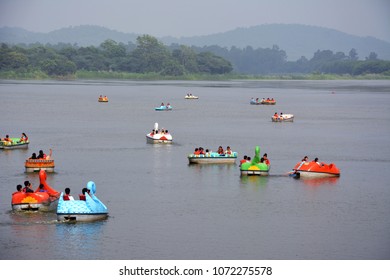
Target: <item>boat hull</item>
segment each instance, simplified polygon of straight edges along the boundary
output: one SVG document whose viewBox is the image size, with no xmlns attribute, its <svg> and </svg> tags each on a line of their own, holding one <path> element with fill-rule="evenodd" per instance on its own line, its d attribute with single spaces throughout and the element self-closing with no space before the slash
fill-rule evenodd
<svg viewBox="0 0 390 280">
<path fill-rule="evenodd" d="M 296 177 L 301 178 L 323 178 L 338 177 L 341 175 L 339 174 L 323 172 L 304 171 L 301 170 L 299 171 L 298 171 L 294 174 L 300 174 Z"/>
<path fill-rule="evenodd" d="M 269 171 L 259 170 L 241 170 L 241 176 L 267 176 L 269 175 Z"/>
<path fill-rule="evenodd" d="M 165 106 L 161 106 L 159 107 L 155 107 L 155 110 L 158 111 L 171 111 L 172 109 L 172 108 L 170 105 L 169 107 Z"/>
<path fill-rule="evenodd" d="M 173 141 L 172 136 L 168 135 L 158 135 L 154 137 L 147 135 L 146 138 L 146 142 L 150 144 L 172 144 Z"/>
<path fill-rule="evenodd" d="M 15 211 L 33 211 L 50 212 L 55 211 L 58 205 L 58 198 L 57 198 L 54 200 L 49 202 L 39 203 L 18 203 L 12 204 L 12 210 Z"/>
<path fill-rule="evenodd" d="M 236 161 L 237 157 L 237 153 L 235 152 L 231 155 L 226 155 L 224 156 L 216 154 L 218 153 L 213 153 L 212 152 L 210 156 L 198 155 L 194 155 L 192 154 L 188 156 L 189 163 L 192 164 L 234 164 Z"/>
<path fill-rule="evenodd" d="M 102 220 L 104 220 L 108 218 L 108 214 L 106 213 L 99 213 L 87 214 L 83 213 L 77 214 L 79 213 L 75 213 L 71 214 L 57 214 L 57 219 L 58 221 L 67 222 L 92 222 Z"/>
<path fill-rule="evenodd" d="M 190 96 L 192 97 L 185 96 L 185 99 L 197 99 L 200 97 L 194 96 Z"/>
<path fill-rule="evenodd" d="M 27 159 L 25 163 L 26 172 L 30 173 L 31 172 L 39 172 L 40 170 L 44 170 L 47 172 L 54 172 L 55 164 L 54 165 L 54 160 L 50 160 L 34 159 Z"/>
</svg>

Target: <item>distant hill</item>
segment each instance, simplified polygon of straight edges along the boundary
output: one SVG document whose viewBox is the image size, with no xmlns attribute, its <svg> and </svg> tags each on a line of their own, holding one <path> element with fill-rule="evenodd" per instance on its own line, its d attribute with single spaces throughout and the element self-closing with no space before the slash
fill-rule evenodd
<svg viewBox="0 0 390 280">
<path fill-rule="evenodd" d="M 135 42 L 138 35 L 133 33 L 126 33 L 120 32 L 103 27 L 88 25 L 84 25 L 80 26 L 64 28 L 46 33 L 29 32 L 24 29 L 7 27 L 0 28 L 0 42 L 14 44 L 22 43 L 27 44 L 39 43 L 46 44 L 68 43 L 75 44 L 79 46 L 98 46 L 107 39 L 111 39 L 117 42 L 122 42 L 126 44 L 129 42 Z"/>
<path fill-rule="evenodd" d="M 361 37 L 348 34 L 332 29 L 295 24 L 270 24 L 244 28 L 240 28 L 230 31 L 202 36 L 184 37 L 177 38 L 173 37 L 169 37 L 157 38 L 167 45 L 174 44 L 181 44 L 191 46 L 197 46 L 201 47 L 205 46 L 216 45 L 229 48 L 233 46 L 240 48 L 244 48 L 248 46 L 255 48 L 272 48 L 273 45 L 278 45 L 280 49 L 286 51 L 289 61 L 295 61 L 302 56 L 310 59 L 317 50 L 330 50 L 334 52 L 343 52 L 347 55 L 352 48 L 356 49 L 360 59 L 364 59 L 371 52 L 377 53 L 379 59 L 390 60 L 390 43 L 385 41 L 370 37 Z M 0 42 L 13 44 L 22 43 L 28 44 L 39 42 L 43 44 L 71 43 L 80 46 L 100 45 L 104 40 L 109 39 L 127 44 L 129 42 L 135 42 L 137 37 L 142 34 L 128 33 L 124 33 L 97 26 L 85 25 L 81 26 L 64 28 L 47 33 L 42 33 L 30 32 L 20 28 L 14 28 L 6 27 L 0 28 Z"/>
</svg>

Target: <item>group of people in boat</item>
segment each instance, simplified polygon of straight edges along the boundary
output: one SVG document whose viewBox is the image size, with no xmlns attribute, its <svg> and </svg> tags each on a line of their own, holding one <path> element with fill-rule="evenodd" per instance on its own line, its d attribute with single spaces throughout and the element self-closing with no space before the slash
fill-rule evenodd
<svg viewBox="0 0 390 280">
<path fill-rule="evenodd" d="M 199 155 L 210 156 L 210 155 L 212 152 L 211 150 L 207 149 L 206 150 L 202 147 L 196 147 L 193 154 L 195 155 Z M 229 155 L 233 154 L 233 152 L 230 147 L 231 146 L 227 146 L 226 150 L 224 150 L 222 146 L 219 146 L 217 150 L 217 153 L 221 156 Z"/>
<path fill-rule="evenodd" d="M 46 154 L 42 151 L 44 150 L 39 150 L 38 156 L 36 153 L 32 153 L 32 156 L 28 159 L 35 159 L 50 160 L 52 156 L 52 149 L 49 149 L 49 155 Z"/>
<path fill-rule="evenodd" d="M 267 153 L 263 153 L 265 154 L 260 158 L 260 163 L 264 163 L 268 165 L 269 167 L 270 163 L 270 159 L 269 161 Z M 252 158 L 249 156 L 245 155 L 244 154 L 243 159 L 240 160 L 240 167 L 243 163 L 250 162 L 251 162 Z"/>
<path fill-rule="evenodd" d="M 16 187 L 17 191 L 14 193 L 12 194 L 19 193 L 28 193 L 43 192 L 47 192 L 46 188 L 45 190 L 43 184 L 40 184 L 38 189 L 35 192 L 34 190 L 31 183 L 28 181 L 24 181 L 24 187 L 20 184 L 19 183 Z"/>
<path fill-rule="evenodd" d="M 169 102 L 165 105 L 163 102 L 162 102 L 160 106 L 160 107 L 164 107 L 169 108 L 171 106 Z"/>
<path fill-rule="evenodd" d="M 73 196 L 69 193 L 71 192 L 70 188 L 66 187 L 64 191 L 63 200 L 67 201 L 74 200 L 75 200 Z M 87 201 L 86 200 L 86 195 L 90 195 L 90 190 L 87 188 L 83 188 L 81 194 L 79 194 L 79 200 Z"/>
<path fill-rule="evenodd" d="M 270 97 L 266 98 L 262 98 L 260 101 L 259 98 L 256 98 L 256 99 L 252 97 L 251 100 L 253 102 L 260 103 L 264 102 L 262 103 L 267 102 L 271 102 L 275 101 L 274 98 L 268 98 Z"/>
<path fill-rule="evenodd" d="M 168 130 L 167 130 L 163 128 L 161 129 L 153 129 L 150 134 L 152 136 L 156 134 L 167 135 L 169 134 Z"/>
<path fill-rule="evenodd" d="M 18 143 L 24 143 L 28 142 L 28 136 L 24 133 L 23 132 L 20 138 L 17 142 Z M 2 141 L 11 143 L 13 142 L 12 137 L 11 139 L 7 133 L 6 137 L 0 139 Z"/>
<path fill-rule="evenodd" d="M 282 111 L 279 115 L 276 111 L 273 116 L 275 118 L 282 119 L 284 117 Z"/>
</svg>

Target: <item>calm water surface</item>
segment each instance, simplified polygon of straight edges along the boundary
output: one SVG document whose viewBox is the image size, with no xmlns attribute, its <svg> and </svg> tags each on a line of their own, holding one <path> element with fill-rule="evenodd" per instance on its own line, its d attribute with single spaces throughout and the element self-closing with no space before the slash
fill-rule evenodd
<svg viewBox="0 0 390 280">
<path fill-rule="evenodd" d="M 223 82 L 89 82 L 24 82 L 2 81 L 0 85 L 0 135 L 18 136 L 25 131 L 32 142 L 27 150 L 0 151 L 0 259 L 299 259 L 390 259 L 390 144 L 390 81 L 245 81 Z M 47 150 L 52 147 L 57 172 L 48 175 L 48 184 L 60 191 L 69 186 L 76 197 L 90 179 L 96 183 L 98 197 L 109 207 L 109 218 L 102 222 L 79 224 L 57 223 L 55 213 L 12 213 L 11 196 L 17 184 L 29 179 L 35 187 L 39 182 L 38 175 L 24 173 L 24 160 L 39 149 Z M 216 150 L 219 145 L 230 146 L 242 156 L 246 154 L 253 157 L 255 145 L 259 145 L 262 153 L 267 152 L 272 164 L 270 177 L 240 177 L 239 165 L 188 165 L 187 155 L 197 146 Z M 334 162 L 341 170 L 341 177 L 330 180 L 295 180 L 285 175 L 305 155 L 326 162 Z M 175 144 L 169 146 L 146 144 L 145 135 L 152 129 L 155 122 L 172 132 Z M 271 123 L 271 116 L 275 111 L 295 114 L 294 123 Z M 249 106 L 250 97 L 274 97 L 278 103 L 274 106 Z M 153 109 L 162 102 L 170 102 L 174 109 L 170 112 L 157 112 Z M 200 100 L 185 100 L 184 95 L 190 92 L 199 96 Z M 97 103 L 100 94 L 109 96 L 109 103 Z"/>
</svg>

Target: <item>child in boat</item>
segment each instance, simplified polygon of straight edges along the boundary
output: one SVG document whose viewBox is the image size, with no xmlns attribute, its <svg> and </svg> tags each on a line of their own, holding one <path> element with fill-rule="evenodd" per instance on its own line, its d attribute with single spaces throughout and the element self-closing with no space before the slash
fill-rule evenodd
<svg viewBox="0 0 390 280">
<path fill-rule="evenodd" d="M 73 196 L 71 195 L 70 194 L 70 188 L 65 188 L 65 194 L 63 195 L 63 199 L 66 200 L 74 200 Z"/>
<path fill-rule="evenodd" d="M 22 135 L 18 142 L 19 143 L 24 143 L 28 141 L 28 138 L 26 134 L 24 133 L 22 133 Z"/>
<path fill-rule="evenodd" d="M 232 150 L 231 150 L 230 146 L 227 146 L 227 148 L 225 152 L 225 154 L 230 155 L 232 154 Z"/>
<path fill-rule="evenodd" d="M 24 183 L 25 187 L 23 188 L 23 192 L 28 193 L 32 193 L 34 192 L 32 188 L 31 187 L 31 183 L 29 181 L 25 181 Z"/>
<path fill-rule="evenodd" d="M 224 151 L 222 147 L 223 146 L 219 146 L 217 152 L 219 155 L 224 155 Z"/>
</svg>

